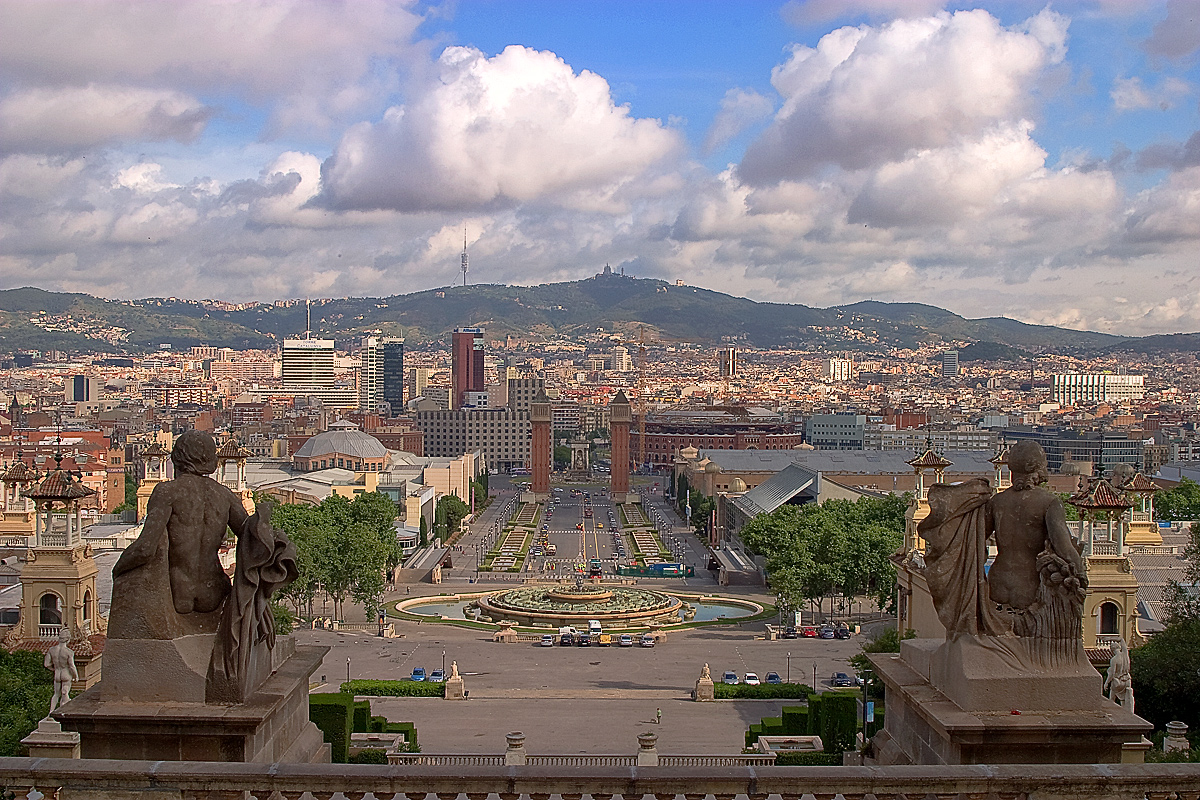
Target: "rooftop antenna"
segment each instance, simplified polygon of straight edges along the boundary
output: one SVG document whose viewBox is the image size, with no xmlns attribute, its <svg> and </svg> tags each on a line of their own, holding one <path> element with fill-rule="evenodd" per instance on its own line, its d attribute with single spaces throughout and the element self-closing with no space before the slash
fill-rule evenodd
<svg viewBox="0 0 1200 800">
<path fill-rule="evenodd" d="M 306 297 L 306 322 L 305 339 L 311 339 L 311 299 Z"/>
<path fill-rule="evenodd" d="M 464 229 L 464 245 L 461 257 L 461 270 L 463 275 L 464 287 L 467 285 L 468 275 L 468 263 L 467 240 L 467 232 L 465 227 Z"/>
</svg>

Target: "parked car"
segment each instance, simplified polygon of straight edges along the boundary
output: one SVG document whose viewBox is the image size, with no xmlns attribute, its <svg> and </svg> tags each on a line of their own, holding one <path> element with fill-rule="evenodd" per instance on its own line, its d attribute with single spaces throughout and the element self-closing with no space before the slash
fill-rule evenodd
<svg viewBox="0 0 1200 800">
<path fill-rule="evenodd" d="M 722 683 L 729 685 L 736 685 L 740 683 L 740 680 L 736 672 L 728 671 L 723 674 Z"/>
<path fill-rule="evenodd" d="M 425 669 L 421 667 L 417 667 L 412 670 L 410 678 L 413 681 L 424 682 L 427 677 Z"/>
<path fill-rule="evenodd" d="M 783 682 L 780 676 L 777 672 L 767 672 L 765 679 L 765 683 L 773 685 L 780 684 Z"/>
<path fill-rule="evenodd" d="M 819 629 L 819 638 L 824 639 L 836 639 L 836 629 L 831 626 L 824 626 Z"/>
<path fill-rule="evenodd" d="M 642 647 L 651 648 L 655 646 L 656 641 L 654 636 L 650 634 L 642 634 L 640 641 L 640 646 Z"/>
<path fill-rule="evenodd" d="M 602 633 L 598 635 L 596 642 L 598 646 L 607 647 L 611 645 L 613 637 L 610 634 Z"/>
<path fill-rule="evenodd" d="M 818 638 L 819 634 L 817 628 L 812 626 L 803 626 L 800 630 L 800 636 L 804 638 Z"/>
<path fill-rule="evenodd" d="M 574 636 L 569 633 L 565 633 L 560 635 L 559 642 L 560 646 L 572 646 L 574 643 Z"/>
<path fill-rule="evenodd" d="M 634 644 L 634 639 L 632 635 L 628 634 L 620 634 L 618 641 L 619 646 L 624 647 L 632 647 Z"/>
<path fill-rule="evenodd" d="M 838 627 L 835 632 L 835 638 L 839 640 L 847 640 L 851 638 L 852 634 L 849 628 L 843 627 Z"/>
<path fill-rule="evenodd" d="M 835 687 L 854 687 L 858 685 L 856 679 L 843 672 L 834 672 L 831 678 L 831 685 Z"/>
<path fill-rule="evenodd" d="M 433 683 L 441 683 L 445 681 L 445 677 L 444 672 L 440 669 L 435 669 L 429 675 L 427 681 Z"/>
<path fill-rule="evenodd" d="M 583 647 L 591 646 L 593 639 L 591 635 L 587 633 L 580 633 L 576 638 L 576 642 L 578 646 Z"/>
<path fill-rule="evenodd" d="M 798 635 L 797 633 L 797 629 L 793 624 L 788 626 L 784 627 L 780 635 L 780 638 L 787 639 L 796 639 Z"/>
<path fill-rule="evenodd" d="M 540 646 L 545 647 L 552 647 L 555 643 L 553 634 L 542 634 L 540 642 Z"/>
<path fill-rule="evenodd" d="M 746 672 L 742 682 L 748 685 L 759 685 L 762 683 L 756 673 L 752 672 Z"/>
</svg>

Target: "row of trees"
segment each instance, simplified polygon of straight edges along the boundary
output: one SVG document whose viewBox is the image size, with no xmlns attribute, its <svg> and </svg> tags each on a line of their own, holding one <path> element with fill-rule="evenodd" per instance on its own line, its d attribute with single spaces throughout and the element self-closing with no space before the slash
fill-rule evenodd
<svg viewBox="0 0 1200 800">
<path fill-rule="evenodd" d="M 1156 493 L 1154 500 L 1154 504 L 1156 515 L 1161 520 L 1200 520 L 1200 485 L 1187 478 L 1183 478 L 1176 487 Z"/>
<path fill-rule="evenodd" d="M 399 565 L 402 555 L 394 526 L 397 513 L 394 503 L 384 494 L 374 492 L 358 495 L 353 501 L 334 494 L 317 505 L 284 504 L 275 508 L 271 523 L 287 533 L 296 546 L 299 577 L 279 595 L 294 607 L 298 613 L 313 615 L 313 599 L 319 591 L 325 591 L 333 602 L 335 616 L 341 618 L 346 598 L 362 604 L 370 615 L 378 608 L 385 588 L 386 576 Z"/>
<path fill-rule="evenodd" d="M 769 581 L 783 611 L 799 609 L 809 601 L 816 601 L 822 609 L 824 597 L 839 594 L 846 596 L 872 595 L 882 610 L 893 601 L 895 586 L 895 569 L 888 557 L 902 546 L 907 497 L 894 495 L 881 498 L 864 497 L 855 502 L 831 499 L 820 505 L 783 506 L 771 513 L 757 516 L 743 527 L 740 536 L 749 549 L 766 557 Z"/>
</svg>

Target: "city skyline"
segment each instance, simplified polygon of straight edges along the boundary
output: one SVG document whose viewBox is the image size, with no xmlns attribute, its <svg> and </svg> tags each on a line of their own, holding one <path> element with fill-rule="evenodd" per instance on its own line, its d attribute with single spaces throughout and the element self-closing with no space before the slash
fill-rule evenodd
<svg viewBox="0 0 1200 800">
<path fill-rule="evenodd" d="M 357 3 L 349 5 L 295 1 L 253 5 L 121 3 L 0 3 L 6 22 L 0 35 L 0 287 L 34 286 L 123 298 L 166 296 L 243 300 L 301 296 L 386 295 L 451 285 L 459 275 L 465 227 L 473 283 L 535 284 L 590 276 L 606 262 L 635 276 L 688 283 L 758 300 L 824 307 L 868 299 L 928 303 L 971 318 L 990 316 L 1131 335 L 1200 330 L 1195 203 L 1200 187 L 1197 45 L 1200 35 L 1193 6 L 1183 2 L 952 3 L 891 1 L 610 5 Z"/>
</svg>

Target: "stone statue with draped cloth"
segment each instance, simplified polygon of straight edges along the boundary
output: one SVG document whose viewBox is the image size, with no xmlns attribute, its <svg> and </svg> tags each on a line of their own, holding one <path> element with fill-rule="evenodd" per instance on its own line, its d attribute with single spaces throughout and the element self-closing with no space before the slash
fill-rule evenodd
<svg viewBox="0 0 1200 800">
<path fill-rule="evenodd" d="M 141 534 L 123 553 L 113 569 L 114 585 L 108 636 L 110 643 L 139 640 L 141 648 L 114 647 L 129 661 L 136 654 L 165 653 L 171 655 L 183 699 L 217 703 L 242 703 L 270 669 L 271 651 L 275 645 L 275 625 L 270 601 L 274 591 L 286 587 L 297 576 L 295 547 L 284 534 L 271 528 L 269 505 L 248 516 L 238 495 L 209 476 L 217 467 L 215 442 L 211 434 L 189 430 L 177 439 L 171 455 L 177 477 L 154 487 Z M 237 535 L 236 562 L 232 582 L 220 564 L 219 549 L 230 529 Z M 171 692 L 171 685 L 154 687 L 155 657 L 146 654 L 138 664 L 149 691 Z M 114 666 L 114 679 L 120 686 L 137 685 L 135 680 L 125 680 L 123 669 Z M 193 675 L 200 682 L 197 690 L 186 689 Z M 174 650 L 165 650 L 155 642 L 174 642 Z M 207 661 L 206 675 L 200 659 Z"/>
<path fill-rule="evenodd" d="M 994 495 L 987 480 L 980 478 L 953 485 L 937 484 L 929 488 L 930 515 L 917 526 L 926 543 L 924 573 L 948 642 L 965 635 L 977 637 L 1010 661 L 1024 667 L 1052 668 L 1074 664 L 1086 658 L 1082 650 L 1081 621 L 1087 578 L 1082 556 L 1067 527 L 1062 500 L 1039 485 L 1047 479 L 1046 455 L 1035 442 L 1022 442 L 1012 447 L 1007 458 L 1013 475 L 1013 487 Z M 995 540 L 997 555 L 991 566 L 987 567 L 989 540 Z"/>
</svg>

